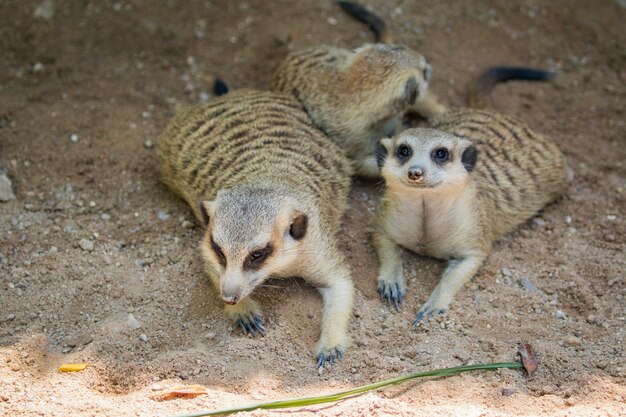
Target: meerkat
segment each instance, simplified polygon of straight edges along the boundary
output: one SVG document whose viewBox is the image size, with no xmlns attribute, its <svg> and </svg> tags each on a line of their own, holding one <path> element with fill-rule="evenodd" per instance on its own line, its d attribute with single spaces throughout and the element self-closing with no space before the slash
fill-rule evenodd
<svg viewBox="0 0 626 417">
<path fill-rule="evenodd" d="M 403 247 L 420 255 L 450 260 L 441 279 L 417 314 L 415 324 L 447 309 L 456 293 L 473 277 L 488 256 L 494 242 L 532 216 L 563 193 L 567 183 L 567 169 L 565 157 L 554 143 L 534 131 L 519 119 L 483 109 L 450 110 L 436 119 L 432 127 L 409 129 L 392 138 L 380 140 L 377 158 L 386 187 L 374 224 L 372 239 L 379 258 L 378 289 L 382 298 L 397 309 L 405 297 L 405 280 L 402 268 L 401 253 Z"/>
<path fill-rule="evenodd" d="M 196 217 L 205 226 L 200 248 L 206 271 L 225 304 L 225 312 L 244 332 L 255 336 L 265 332 L 260 307 L 250 294 L 269 277 L 275 278 L 299 276 L 318 288 L 323 300 L 321 334 L 315 350 L 318 366 L 341 359 L 349 342 L 348 327 L 353 307 L 354 291 L 349 270 L 337 248 L 335 238 L 346 203 L 352 168 L 343 151 L 314 126 L 299 102 L 291 96 L 282 93 L 239 90 L 215 98 L 205 105 L 191 108 L 176 115 L 157 144 L 162 181 L 190 205 Z"/>
<path fill-rule="evenodd" d="M 446 111 L 428 91 L 428 85 L 432 75 L 432 67 L 422 55 L 405 46 L 392 44 L 392 39 L 382 20 L 362 7 L 350 2 L 338 2 L 345 11 L 374 28 L 378 43 L 366 44 L 354 50 L 329 46 L 318 46 L 290 53 L 277 69 L 272 82 L 272 90 L 294 95 L 303 105 L 316 126 L 347 151 L 348 155 L 354 162 L 356 174 L 365 177 L 379 177 L 379 170 L 376 164 L 375 151 L 379 137 L 392 135 L 401 129 L 403 116 L 409 107 L 417 105 L 428 118 Z"/>
</svg>

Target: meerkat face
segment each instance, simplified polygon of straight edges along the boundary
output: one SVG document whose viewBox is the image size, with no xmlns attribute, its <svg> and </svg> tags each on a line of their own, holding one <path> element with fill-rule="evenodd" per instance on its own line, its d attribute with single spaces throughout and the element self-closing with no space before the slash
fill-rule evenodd
<svg viewBox="0 0 626 417">
<path fill-rule="evenodd" d="M 394 138 L 386 138 L 380 141 L 377 153 L 377 161 L 388 187 L 403 187 L 425 189 L 463 185 L 476 164 L 477 154 L 476 148 L 470 141 L 445 132 L 432 129 L 419 128 L 406 130 Z"/>
<path fill-rule="evenodd" d="M 230 189 L 218 192 L 215 200 L 210 202 L 206 201 L 200 203 L 206 227 L 204 238 L 201 245 L 202 254 L 208 268 L 219 277 L 221 297 L 226 304 L 235 304 L 247 296 L 258 286 L 271 276 L 280 274 L 296 260 L 298 248 L 302 243 L 307 233 L 308 218 L 306 214 L 293 208 L 289 203 L 272 194 L 272 190 L 248 189 Z"/>
</svg>

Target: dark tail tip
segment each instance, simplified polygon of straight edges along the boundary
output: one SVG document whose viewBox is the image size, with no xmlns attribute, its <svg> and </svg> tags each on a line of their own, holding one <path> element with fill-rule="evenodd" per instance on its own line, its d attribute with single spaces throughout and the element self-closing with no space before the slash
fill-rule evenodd
<svg viewBox="0 0 626 417">
<path fill-rule="evenodd" d="M 513 80 L 528 81 L 549 81 L 555 77 L 557 73 L 545 70 L 520 67 L 513 67 L 499 66 L 490 68 L 481 74 L 474 85 L 470 89 L 470 93 L 468 98 L 470 107 L 479 108 L 487 107 L 489 103 L 489 96 L 493 88 L 496 84 Z"/>
<path fill-rule="evenodd" d="M 337 2 L 343 11 L 354 18 L 358 21 L 368 26 L 373 32 L 378 43 L 394 43 L 391 35 L 388 31 L 385 23 L 382 18 L 371 12 L 359 4 L 350 1 L 338 0 Z"/>
<path fill-rule="evenodd" d="M 214 84 L 213 91 L 215 95 L 216 96 L 220 96 L 228 93 L 229 92 L 229 88 L 227 84 L 222 80 L 220 79 L 216 79 Z"/>
</svg>

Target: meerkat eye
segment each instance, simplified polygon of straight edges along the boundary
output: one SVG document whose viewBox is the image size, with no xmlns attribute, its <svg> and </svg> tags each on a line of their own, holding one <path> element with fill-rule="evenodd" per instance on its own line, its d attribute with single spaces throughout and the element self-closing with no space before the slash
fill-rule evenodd
<svg viewBox="0 0 626 417">
<path fill-rule="evenodd" d="M 445 162 L 449 159 L 449 153 L 447 149 L 443 148 L 438 148 L 433 152 L 433 156 L 435 161 L 440 163 Z"/>
<path fill-rule="evenodd" d="M 396 153 L 397 157 L 402 161 L 406 161 L 412 154 L 412 149 L 408 146 L 404 144 L 402 144 L 397 148 Z"/>
<path fill-rule="evenodd" d="M 221 265 L 225 267 L 226 263 L 226 258 L 222 250 L 218 244 L 211 237 L 211 247 L 217 256 Z"/>
<path fill-rule="evenodd" d="M 265 248 L 253 251 L 244 262 L 244 269 L 252 270 L 260 268 L 263 262 L 266 258 L 272 254 L 273 248 L 271 244 L 268 244 Z"/>
</svg>

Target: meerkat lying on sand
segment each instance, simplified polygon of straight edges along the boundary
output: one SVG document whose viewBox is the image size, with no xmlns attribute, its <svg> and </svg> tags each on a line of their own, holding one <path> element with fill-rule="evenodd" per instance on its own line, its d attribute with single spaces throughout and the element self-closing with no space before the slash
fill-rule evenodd
<svg viewBox="0 0 626 417">
<path fill-rule="evenodd" d="M 475 274 L 490 252 L 493 242 L 532 216 L 564 192 L 567 180 L 566 160 L 556 145 L 531 129 L 521 120 L 491 111 L 467 109 L 450 111 L 434 120 L 433 128 L 409 129 L 394 137 L 381 140 L 376 158 L 386 184 L 386 190 L 377 214 L 373 232 L 373 241 L 380 263 L 377 285 L 382 298 L 398 307 L 405 295 L 405 280 L 402 268 L 401 252 L 403 247 L 419 254 L 450 260 L 441 280 L 417 314 L 415 324 L 436 313 L 442 313 L 448 308 L 455 294 Z M 493 78 L 493 74 L 481 77 L 481 82 Z M 548 79 L 549 73 L 537 74 Z M 484 97 L 473 102 L 484 102 Z"/>
<path fill-rule="evenodd" d="M 389 44 L 392 40 L 382 20 L 362 7 L 350 2 L 339 2 L 344 10 L 374 28 L 378 43 L 364 45 L 354 50 L 329 46 L 319 46 L 293 52 L 287 56 L 275 73 L 272 85 L 273 90 L 294 95 L 303 105 L 314 123 L 332 139 L 348 152 L 348 156 L 354 161 L 357 175 L 368 177 L 379 177 L 379 172 L 375 159 L 376 144 L 381 137 L 391 135 L 403 129 L 402 124 L 403 115 L 408 108 L 415 105 L 419 106 L 421 113 L 429 118 L 446 110 L 428 93 L 428 84 L 431 78 L 432 69 L 423 56 L 405 46 Z"/>
<path fill-rule="evenodd" d="M 207 272 L 225 304 L 225 311 L 245 332 L 253 335 L 265 333 L 260 307 L 249 295 L 268 278 L 300 276 L 318 288 L 324 303 L 320 338 L 316 350 L 318 366 L 341 359 L 349 342 L 348 327 L 353 307 L 354 291 L 348 268 L 336 246 L 335 238 L 346 203 L 352 167 L 340 148 L 314 127 L 300 103 L 291 96 L 280 93 L 240 90 L 215 98 L 207 104 L 182 111 L 172 120 L 158 144 L 162 181 L 188 203 L 206 229 L 200 247 Z"/>
</svg>

